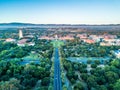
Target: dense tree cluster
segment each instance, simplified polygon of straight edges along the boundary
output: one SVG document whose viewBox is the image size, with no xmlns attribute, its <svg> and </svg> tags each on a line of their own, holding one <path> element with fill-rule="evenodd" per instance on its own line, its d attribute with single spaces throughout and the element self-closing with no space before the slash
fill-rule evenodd
<svg viewBox="0 0 120 90">
<path fill-rule="evenodd" d="M 88 73 L 87 68 L 86 70 L 87 66 L 86 64 L 79 63 L 75 63 L 68 61 L 65 59 L 63 59 L 63 65 L 65 69 L 67 72 L 66 76 L 67 76 L 70 81 L 74 86 L 74 88 L 78 87 L 76 85 L 76 84 L 79 78 L 78 79 L 78 74 L 75 73 L 78 72 L 79 72 L 79 74 L 82 80 L 79 81 L 81 82 L 85 82 L 87 84 L 87 88 L 91 90 L 95 89 L 96 90 L 96 89 L 101 90 L 118 90 L 120 87 L 120 79 L 119 81 L 120 75 L 120 61 L 119 59 L 115 59 L 108 63 L 109 64 L 104 67 L 105 68 L 101 67 L 97 67 L 97 64 L 91 64 L 93 65 L 91 71 L 90 69 L 90 73 Z M 80 85 L 83 89 L 83 84 L 81 84 Z M 78 90 L 80 89 L 75 89 L 77 90 Z M 81 88 L 80 90 L 82 90 Z"/>
<path fill-rule="evenodd" d="M 20 86 L 21 84 L 24 89 L 25 87 L 25 90 L 29 89 L 35 86 L 38 80 L 41 80 L 41 86 L 48 86 L 50 81 L 50 64 L 51 64 L 50 60 L 44 60 L 40 63 L 42 64 L 34 64 L 32 63 L 24 66 L 20 65 L 17 62 L 19 61 L 11 60 L 10 62 L 2 61 L 4 60 L 0 61 L 0 81 L 2 81 L 1 83 L 3 83 L 3 81 L 8 81 L 9 80 L 14 77 L 15 78 L 20 81 Z M 2 85 L 4 84 L 0 84 Z M 48 64 L 45 64 L 46 63 Z"/>
<path fill-rule="evenodd" d="M 30 46 L 20 47 L 13 43 L 8 43 L 1 41 L 0 54 L 0 89 L 5 90 L 29 90 L 31 89 L 36 90 L 43 90 L 48 89 L 50 82 L 50 71 L 52 64 L 51 60 L 50 60 L 52 56 L 53 50 L 53 48 L 49 41 L 43 40 L 38 40 L 35 46 Z M 40 64 L 31 63 L 26 65 L 22 65 L 19 63 L 23 60 L 22 58 L 29 55 L 33 50 L 36 54 L 37 54 L 42 57 L 40 60 Z"/>
<path fill-rule="evenodd" d="M 67 72 L 66 75 L 68 79 L 69 79 L 72 84 L 75 84 L 78 79 L 78 73 L 77 75 L 76 71 L 85 72 L 87 72 L 85 68 L 87 66 L 84 64 L 71 63 L 71 62 L 64 59 L 62 60 L 63 64 L 64 67 Z"/>
</svg>

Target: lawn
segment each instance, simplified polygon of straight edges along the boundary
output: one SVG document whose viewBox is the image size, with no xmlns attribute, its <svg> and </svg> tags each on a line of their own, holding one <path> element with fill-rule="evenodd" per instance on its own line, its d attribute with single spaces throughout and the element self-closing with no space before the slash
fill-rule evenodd
<svg viewBox="0 0 120 90">
<path fill-rule="evenodd" d="M 40 58 L 38 54 L 34 54 L 30 53 L 30 55 L 23 58 L 23 60 L 39 60 Z"/>
<path fill-rule="evenodd" d="M 55 40 L 51 42 L 53 45 L 53 47 L 58 48 L 63 45 L 64 45 L 64 42 L 60 40 Z"/>
</svg>

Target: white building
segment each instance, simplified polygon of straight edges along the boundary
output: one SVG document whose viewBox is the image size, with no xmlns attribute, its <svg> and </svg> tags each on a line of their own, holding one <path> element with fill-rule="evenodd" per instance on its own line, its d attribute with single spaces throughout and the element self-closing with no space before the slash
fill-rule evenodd
<svg viewBox="0 0 120 90">
<path fill-rule="evenodd" d="M 30 43 L 17 43 L 18 46 L 24 46 L 22 47 L 27 46 L 34 46 L 36 44 L 32 42 Z"/>
<path fill-rule="evenodd" d="M 19 30 L 19 39 L 23 38 L 23 35 L 22 30 Z"/>
<path fill-rule="evenodd" d="M 113 46 L 111 45 L 116 46 L 120 46 L 120 39 L 104 39 L 103 42 L 100 43 L 101 46 Z"/>
<path fill-rule="evenodd" d="M 15 42 L 17 40 L 10 38 L 8 38 L 4 41 L 9 42 Z"/>
</svg>

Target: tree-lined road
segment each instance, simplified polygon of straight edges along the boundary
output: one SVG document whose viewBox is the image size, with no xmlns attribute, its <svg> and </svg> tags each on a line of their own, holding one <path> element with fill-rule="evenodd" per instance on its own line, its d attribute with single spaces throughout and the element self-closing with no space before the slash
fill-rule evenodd
<svg viewBox="0 0 120 90">
<path fill-rule="evenodd" d="M 58 48 L 55 48 L 54 61 L 54 90 L 61 90 L 61 84 L 60 71 L 60 67 L 59 54 Z"/>
</svg>

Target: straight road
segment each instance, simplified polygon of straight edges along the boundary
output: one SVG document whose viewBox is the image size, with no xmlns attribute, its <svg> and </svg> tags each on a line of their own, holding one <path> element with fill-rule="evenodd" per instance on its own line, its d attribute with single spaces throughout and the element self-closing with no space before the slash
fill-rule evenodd
<svg viewBox="0 0 120 90">
<path fill-rule="evenodd" d="M 54 90 L 61 90 L 61 83 L 60 70 L 60 66 L 59 53 L 58 48 L 55 48 L 54 62 Z"/>
</svg>

